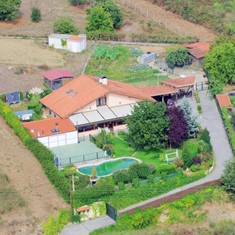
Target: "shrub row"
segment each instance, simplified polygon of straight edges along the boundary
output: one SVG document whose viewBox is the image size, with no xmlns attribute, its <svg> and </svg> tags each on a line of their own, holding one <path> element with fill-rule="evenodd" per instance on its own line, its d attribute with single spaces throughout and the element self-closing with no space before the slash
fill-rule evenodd
<svg viewBox="0 0 235 235">
<path fill-rule="evenodd" d="M 227 108 L 225 107 L 224 106 L 221 110 L 221 112 L 225 128 L 227 132 L 228 137 L 230 142 L 231 147 L 233 152 L 235 152 L 235 135 L 233 129 L 233 127 L 230 121 L 229 112 Z"/>
<path fill-rule="evenodd" d="M 58 214 L 56 218 L 55 218 L 51 215 L 48 220 L 47 222 L 43 222 L 42 226 L 43 234 L 44 235 L 57 235 L 70 220 L 70 211 L 66 210 L 60 210 Z"/>
<path fill-rule="evenodd" d="M 54 156 L 52 152 L 37 140 L 32 138 L 25 128 L 21 125 L 20 121 L 17 117 L 12 111 L 9 105 L 8 105 L 4 103 L 0 100 L 0 115 L 4 118 L 6 122 L 13 130 L 16 135 L 21 139 L 24 144 L 35 156 L 42 166 L 44 171 L 48 178 L 67 202 L 69 202 L 69 187 L 70 187 L 69 183 L 66 179 L 58 170 L 55 166 L 54 163 Z"/>
</svg>

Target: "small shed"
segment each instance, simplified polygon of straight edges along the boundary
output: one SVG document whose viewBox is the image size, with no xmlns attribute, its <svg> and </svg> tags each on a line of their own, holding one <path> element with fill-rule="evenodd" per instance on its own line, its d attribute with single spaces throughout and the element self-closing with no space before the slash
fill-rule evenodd
<svg viewBox="0 0 235 235">
<path fill-rule="evenodd" d="M 68 50 L 69 50 L 76 53 L 77 52 L 81 52 L 86 49 L 86 35 L 84 34 L 79 34 L 78 36 L 72 35 L 67 39 L 67 46 Z"/>
<path fill-rule="evenodd" d="M 142 64 L 146 65 L 155 61 L 156 59 L 156 54 L 151 52 L 147 52 L 147 53 L 137 57 L 137 61 Z"/>
<path fill-rule="evenodd" d="M 74 78 L 74 75 L 70 72 L 66 70 L 51 70 L 46 72 L 45 72 L 43 76 L 44 78 L 44 82 L 49 86 L 51 90 L 55 90 L 60 88 L 61 87 L 66 84 Z"/>
<path fill-rule="evenodd" d="M 34 113 L 34 111 L 32 110 L 24 110 L 15 112 L 14 113 L 20 120 L 25 121 L 29 121 L 33 115 Z"/>
<path fill-rule="evenodd" d="M 50 36 L 49 34 L 48 40 L 49 46 L 57 49 L 67 49 L 67 39 L 71 36 L 68 34 L 51 34 Z"/>
<path fill-rule="evenodd" d="M 198 60 L 202 60 L 206 55 L 209 52 L 210 48 L 210 43 L 204 42 L 196 42 L 198 43 L 194 43 L 186 45 L 185 48 L 187 49 L 188 53 L 192 55 L 192 56 Z"/>
<path fill-rule="evenodd" d="M 48 38 L 48 42 L 49 46 L 58 49 L 63 49 L 71 51 L 77 53 L 77 52 L 81 52 L 86 49 L 86 35 L 84 34 L 75 35 L 65 34 L 50 34 Z"/>
</svg>

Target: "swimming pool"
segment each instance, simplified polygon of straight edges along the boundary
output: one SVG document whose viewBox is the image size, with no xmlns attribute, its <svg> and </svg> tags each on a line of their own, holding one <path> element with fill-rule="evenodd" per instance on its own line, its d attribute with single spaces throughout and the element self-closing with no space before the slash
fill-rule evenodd
<svg viewBox="0 0 235 235">
<path fill-rule="evenodd" d="M 125 169 L 131 166 L 133 164 L 138 163 L 140 162 L 136 159 L 132 158 L 118 158 L 114 160 L 109 160 L 100 164 L 96 165 L 96 170 L 98 177 L 106 176 L 111 174 L 118 170 Z M 88 165 L 90 166 L 81 167 L 77 169 L 78 171 L 79 172 L 86 175 L 91 175 L 92 171 L 92 165 Z"/>
</svg>

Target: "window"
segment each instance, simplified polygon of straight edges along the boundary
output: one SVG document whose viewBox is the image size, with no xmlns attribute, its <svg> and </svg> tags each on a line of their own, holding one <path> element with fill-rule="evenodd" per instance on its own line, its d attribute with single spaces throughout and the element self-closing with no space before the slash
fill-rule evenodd
<svg viewBox="0 0 235 235">
<path fill-rule="evenodd" d="M 96 100 L 96 106 L 98 107 L 99 106 L 106 105 L 106 97 L 102 97 Z"/>
</svg>

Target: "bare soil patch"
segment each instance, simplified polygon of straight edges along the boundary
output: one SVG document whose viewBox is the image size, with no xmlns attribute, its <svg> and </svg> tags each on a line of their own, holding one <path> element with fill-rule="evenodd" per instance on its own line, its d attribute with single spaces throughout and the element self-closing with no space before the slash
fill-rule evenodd
<svg viewBox="0 0 235 235">
<path fill-rule="evenodd" d="M 7 174 L 11 182 L 11 183 L 27 203 L 26 207 L 15 209 L 0 217 L 3 222 L 0 226 L 0 234 L 9 235 L 17 234 L 20 235 L 28 235 L 33 234 L 35 230 L 42 222 L 42 221 L 47 219 L 50 214 L 55 214 L 59 209 L 68 207 L 67 203 L 60 197 L 45 175 L 40 164 L 32 154 L 26 148 L 18 138 L 14 134 L 11 129 L 7 126 L 2 118 L 0 118 L 0 134 L 1 138 L 0 145 L 0 156 L 1 160 L 0 165 L 1 172 Z M 5 203 L 0 200 L 0 204 Z"/>
</svg>

